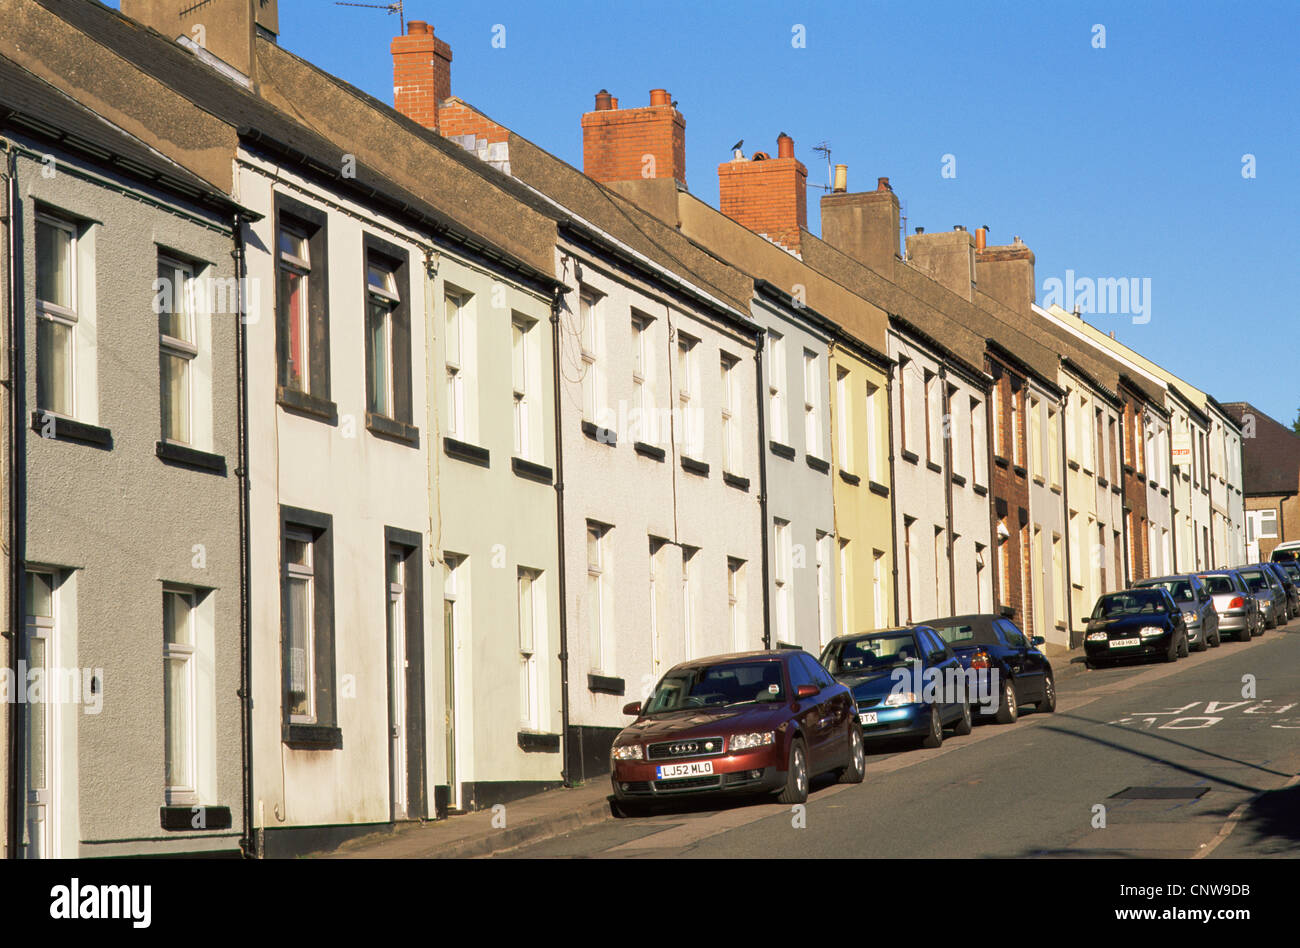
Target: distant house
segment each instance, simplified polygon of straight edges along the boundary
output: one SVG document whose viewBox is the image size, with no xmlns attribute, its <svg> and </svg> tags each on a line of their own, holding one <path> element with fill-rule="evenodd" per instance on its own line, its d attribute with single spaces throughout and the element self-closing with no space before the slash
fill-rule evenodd
<svg viewBox="0 0 1300 948">
<path fill-rule="evenodd" d="M 1246 402 L 1228 402 L 1222 406 L 1241 428 L 1244 462 L 1244 484 L 1247 530 L 1247 559 L 1252 562 L 1268 558 L 1275 547 L 1285 541 L 1300 540 L 1300 439 L 1288 428 Z"/>
</svg>

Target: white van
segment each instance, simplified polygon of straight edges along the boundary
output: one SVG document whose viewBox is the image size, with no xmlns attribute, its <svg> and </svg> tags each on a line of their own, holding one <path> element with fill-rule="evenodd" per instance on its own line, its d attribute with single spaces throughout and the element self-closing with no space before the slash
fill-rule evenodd
<svg viewBox="0 0 1300 948">
<path fill-rule="evenodd" d="M 1289 541 L 1280 544 L 1273 549 L 1270 557 L 1272 562 L 1279 562 L 1291 560 L 1300 560 L 1300 541 Z"/>
</svg>

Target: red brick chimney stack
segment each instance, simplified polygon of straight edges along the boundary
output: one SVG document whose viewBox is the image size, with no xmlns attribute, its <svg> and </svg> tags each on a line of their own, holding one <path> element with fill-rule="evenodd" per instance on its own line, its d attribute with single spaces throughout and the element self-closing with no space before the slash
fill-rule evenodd
<svg viewBox="0 0 1300 948">
<path fill-rule="evenodd" d="M 757 152 L 748 160 L 734 159 L 719 165 L 720 210 L 735 221 L 796 253 L 801 250 L 801 232 L 807 226 L 807 169 L 794 155 L 794 141 L 782 132 L 777 139 L 777 157 L 773 158 L 762 152 Z"/>
<path fill-rule="evenodd" d="M 396 109 L 426 127 L 437 130 L 439 126 L 439 107 L 451 96 L 450 71 L 452 52 L 447 43 L 435 37 L 433 27 L 424 21 L 412 20 L 407 25 L 407 35 L 393 38 L 391 45 L 394 73 L 394 105 Z"/>
<path fill-rule="evenodd" d="M 596 94 L 594 110 L 583 115 L 584 173 L 602 183 L 657 178 L 672 178 L 685 187 L 685 119 L 676 108 L 668 91 L 664 89 L 651 90 L 649 105 L 620 111 L 618 98 L 603 89 Z"/>
</svg>

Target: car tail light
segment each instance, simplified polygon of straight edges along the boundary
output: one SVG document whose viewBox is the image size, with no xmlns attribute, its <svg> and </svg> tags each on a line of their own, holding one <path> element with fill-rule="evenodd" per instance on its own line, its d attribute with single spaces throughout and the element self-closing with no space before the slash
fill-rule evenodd
<svg viewBox="0 0 1300 948">
<path fill-rule="evenodd" d="M 1233 597 L 1228 606 L 1229 609 L 1245 608 L 1244 597 Z"/>
<path fill-rule="evenodd" d="M 990 667 L 990 656 L 985 650 L 980 650 L 975 652 L 972 658 L 970 667 L 974 669 L 986 669 Z"/>
</svg>

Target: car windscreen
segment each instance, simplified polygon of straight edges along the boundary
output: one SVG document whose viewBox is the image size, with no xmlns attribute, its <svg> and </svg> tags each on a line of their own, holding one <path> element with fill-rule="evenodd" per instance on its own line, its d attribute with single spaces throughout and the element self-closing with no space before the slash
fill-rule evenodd
<svg viewBox="0 0 1300 948">
<path fill-rule="evenodd" d="M 1092 615 L 1093 619 L 1104 619 L 1135 615 L 1157 614 L 1163 612 L 1165 603 L 1164 597 L 1157 589 L 1135 589 L 1125 592 L 1119 592 L 1105 595 L 1099 599 Z"/>
<path fill-rule="evenodd" d="M 778 702 L 784 699 L 784 690 L 780 661 L 724 663 L 670 672 L 661 680 L 647 704 L 645 714 L 714 706 L 725 706 L 755 702 Z"/>
<path fill-rule="evenodd" d="M 986 624 L 959 623 L 961 624 L 930 624 L 950 646 L 959 647 L 973 645 L 994 645 L 999 644 L 991 623 Z"/>
<path fill-rule="evenodd" d="M 1201 577 L 1208 590 L 1212 595 L 1217 594 L 1229 594 L 1237 591 L 1230 577 L 1223 575 L 1212 575 Z"/>
<path fill-rule="evenodd" d="M 890 633 L 875 633 L 832 644 L 824 657 L 823 664 L 834 674 L 865 672 L 889 668 L 918 659 L 919 655 L 914 636 L 909 630 Z"/>
<path fill-rule="evenodd" d="M 1194 602 L 1196 598 L 1195 592 L 1190 581 L 1186 579 L 1175 579 L 1177 580 L 1153 581 L 1146 581 L 1137 585 L 1143 588 L 1162 587 L 1168 590 L 1176 602 Z"/>
</svg>

